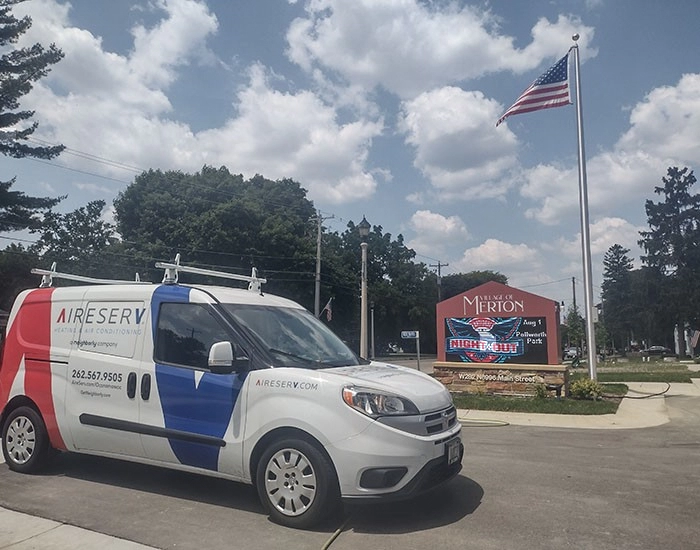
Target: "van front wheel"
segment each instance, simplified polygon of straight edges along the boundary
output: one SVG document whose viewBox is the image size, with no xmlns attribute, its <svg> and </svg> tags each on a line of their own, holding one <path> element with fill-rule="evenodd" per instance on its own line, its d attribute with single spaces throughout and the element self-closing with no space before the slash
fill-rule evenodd
<svg viewBox="0 0 700 550">
<path fill-rule="evenodd" d="M 263 453 L 257 467 L 256 480 L 257 489 L 261 502 L 275 522 L 287 526 L 297 528 L 309 528 L 337 509 L 340 503 L 338 485 L 335 473 L 327 457 L 314 445 L 301 439 L 286 439 L 272 443 Z"/>
<path fill-rule="evenodd" d="M 44 467 L 48 461 L 50 452 L 50 443 L 45 425 L 40 415 L 32 407 L 22 406 L 9 413 L 3 426 L 2 433 L 2 449 L 5 460 L 10 468 L 12 470 L 24 473 L 30 473 L 38 471 Z"/>
</svg>

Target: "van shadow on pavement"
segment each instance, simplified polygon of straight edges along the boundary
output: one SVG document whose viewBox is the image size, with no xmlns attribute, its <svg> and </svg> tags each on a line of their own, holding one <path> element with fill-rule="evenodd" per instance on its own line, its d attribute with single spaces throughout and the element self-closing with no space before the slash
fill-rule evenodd
<svg viewBox="0 0 700 550">
<path fill-rule="evenodd" d="M 345 528 L 358 532 L 372 534 L 400 534 L 432 529 L 455 523 L 474 512 L 480 506 L 484 493 L 483 488 L 475 481 L 463 475 L 459 475 L 449 482 L 434 490 L 406 501 L 377 503 L 346 503 L 345 512 L 349 519 Z"/>
<path fill-rule="evenodd" d="M 210 505 L 230 507 L 246 511 L 263 513 L 255 489 L 249 485 L 212 477 L 114 459 L 73 453 L 60 453 L 43 472 L 32 475 L 20 474 L 10 471 L 3 473 L 2 485 L 4 489 L 0 494 L 0 504 L 19 510 L 17 495 L 21 494 L 26 499 L 31 499 L 34 491 L 46 505 L 55 499 L 56 509 L 64 508 L 66 499 L 70 499 L 71 495 L 65 494 L 66 489 L 61 482 L 62 477 L 124 489 L 183 499 L 189 499 Z M 16 493 L 10 489 L 11 485 L 16 485 Z M 5 502 L 5 496 L 10 497 L 11 502 Z M 51 490 L 55 485 L 56 491 Z"/>
<path fill-rule="evenodd" d="M 102 457 L 62 452 L 52 461 L 47 469 L 40 474 L 28 475 L 10 471 L 5 464 L 0 465 L 0 506 L 17 511 L 70 523 L 97 530 L 103 514 L 127 518 L 150 503 L 162 505 L 164 501 L 158 497 L 174 498 L 180 507 L 194 509 L 200 504 L 259 515 L 262 522 L 269 524 L 269 520 L 259 502 L 256 490 L 250 485 L 207 476 Z M 332 533 L 342 525 L 344 530 L 373 534 L 393 534 L 417 532 L 455 523 L 477 509 L 485 492 L 478 483 L 462 475 L 433 490 L 408 500 L 395 502 L 345 501 L 342 515 L 329 518 L 311 530 L 320 533 Z M 88 488 L 85 483 L 104 487 L 96 491 Z M 83 499 L 88 492 L 92 498 L 90 504 Z M 69 479 L 79 483 L 65 483 Z"/>
</svg>

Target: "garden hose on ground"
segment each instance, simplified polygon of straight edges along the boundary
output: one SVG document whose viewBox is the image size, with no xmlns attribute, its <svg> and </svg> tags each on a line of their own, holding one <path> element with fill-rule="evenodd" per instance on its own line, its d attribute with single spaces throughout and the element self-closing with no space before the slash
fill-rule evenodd
<svg viewBox="0 0 700 550">
<path fill-rule="evenodd" d="M 343 522 L 334 532 L 330 537 L 323 545 L 320 550 L 328 550 L 333 543 L 340 535 L 345 529 L 347 525 L 352 518 L 352 516 L 350 515 L 345 518 Z"/>
<path fill-rule="evenodd" d="M 489 419 L 472 419 L 460 418 L 459 420 L 462 425 L 466 427 L 501 427 L 510 425 L 510 423 L 506 421 Z"/>
<path fill-rule="evenodd" d="M 644 399 L 661 396 L 667 393 L 670 389 L 670 383 L 666 382 L 664 383 L 668 386 L 664 390 L 660 392 L 650 393 L 644 392 L 640 390 L 629 389 L 629 386 L 627 390 L 641 395 L 634 396 L 626 395 L 623 396 L 611 394 L 602 394 L 603 397 L 613 398 L 634 399 Z"/>
</svg>

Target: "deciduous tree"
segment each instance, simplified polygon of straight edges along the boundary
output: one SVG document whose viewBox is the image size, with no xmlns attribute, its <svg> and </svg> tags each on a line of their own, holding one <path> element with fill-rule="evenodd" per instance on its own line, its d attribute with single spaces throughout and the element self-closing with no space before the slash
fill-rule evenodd
<svg viewBox="0 0 700 550">
<path fill-rule="evenodd" d="M 205 166 L 199 173 L 187 174 L 177 171 L 151 170 L 143 173 L 117 197 L 114 203 L 118 232 L 121 236 L 124 253 L 140 259 L 151 281 L 163 275 L 153 269 L 153 259 L 170 260 L 179 252 L 184 263 L 197 264 L 206 267 L 236 269 L 242 274 L 250 274 L 251 267 L 256 267 L 268 280 L 265 289 L 269 292 L 284 295 L 299 301 L 308 308 L 313 309 L 315 257 L 315 244 L 312 221 L 316 214 L 313 203 L 306 198 L 306 190 L 291 179 L 273 181 L 258 175 L 248 180 L 241 175 L 233 175 L 225 167 L 217 168 Z"/>
<path fill-rule="evenodd" d="M 442 277 L 442 299 L 444 300 L 462 293 L 490 281 L 494 281 L 503 284 L 507 284 L 508 280 L 506 276 L 498 272 L 486 270 L 480 271 L 473 271 L 465 273 L 458 273 L 452 274 Z"/>
<path fill-rule="evenodd" d="M 0 285 L 0 309 L 9 311 L 17 294 L 22 290 L 38 286 L 39 278 L 31 274 L 31 269 L 35 267 L 39 267 L 39 259 L 32 253 L 19 244 L 12 243 L 4 249 L 0 251 Z"/>
<path fill-rule="evenodd" d="M 32 232 L 41 234 L 38 240 L 29 250 L 40 258 L 47 268 L 55 261 L 62 271 L 72 270 L 82 275 L 110 277 L 101 255 L 115 242 L 114 225 L 103 219 L 102 215 L 106 204 L 103 200 L 97 200 L 66 214 L 49 212 L 45 215 L 41 228 L 32 230 Z"/>
</svg>

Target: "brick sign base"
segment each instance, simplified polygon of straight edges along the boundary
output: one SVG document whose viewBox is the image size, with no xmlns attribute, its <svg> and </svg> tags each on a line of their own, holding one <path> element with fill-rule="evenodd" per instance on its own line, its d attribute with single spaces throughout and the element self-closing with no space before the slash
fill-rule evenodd
<svg viewBox="0 0 700 550">
<path fill-rule="evenodd" d="M 440 381 L 452 392 L 459 392 L 526 396 L 535 395 L 535 388 L 543 384 L 552 395 L 568 395 L 569 377 L 569 367 L 562 365 L 504 364 L 463 363 L 453 362 L 434 362 L 433 367 L 433 376 Z"/>
</svg>

